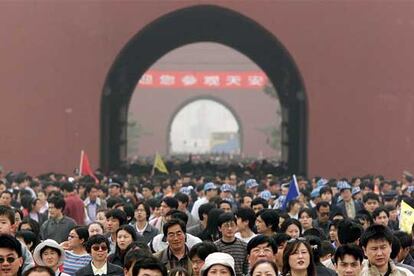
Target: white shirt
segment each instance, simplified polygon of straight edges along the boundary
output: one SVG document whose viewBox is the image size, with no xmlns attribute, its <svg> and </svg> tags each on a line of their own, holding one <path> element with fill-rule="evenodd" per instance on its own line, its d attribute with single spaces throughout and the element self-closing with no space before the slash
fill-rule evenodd
<svg viewBox="0 0 414 276">
<path fill-rule="evenodd" d="M 241 240 L 247 244 L 250 240 L 256 236 L 257 236 L 257 235 L 253 233 L 250 237 L 245 238 L 241 237 L 241 236 L 240 232 L 236 232 L 238 233 L 235 233 L 235 237 Z"/>
<path fill-rule="evenodd" d="M 138 224 L 137 222 L 135 226 L 135 227 L 137 231 L 138 234 L 143 235 L 143 234 L 146 229 L 148 225 L 148 222 L 146 222 L 145 227 L 144 225 L 143 229 L 139 229 Z"/>
<path fill-rule="evenodd" d="M 200 221 L 199 215 L 198 214 L 198 210 L 200 206 L 206 203 L 208 203 L 208 199 L 205 197 L 203 197 L 195 201 L 191 211 L 191 215 L 198 221 Z"/>
<path fill-rule="evenodd" d="M 107 262 L 100 268 L 96 268 L 93 263 L 93 262 L 92 260 L 91 264 L 94 275 L 102 275 L 107 274 Z"/>
</svg>

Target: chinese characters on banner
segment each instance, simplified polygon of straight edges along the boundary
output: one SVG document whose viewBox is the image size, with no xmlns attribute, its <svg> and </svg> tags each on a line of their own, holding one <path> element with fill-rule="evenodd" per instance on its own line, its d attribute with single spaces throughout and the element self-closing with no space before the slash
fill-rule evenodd
<svg viewBox="0 0 414 276">
<path fill-rule="evenodd" d="M 267 77 L 262 71 L 236 72 L 204 72 L 182 71 L 147 71 L 141 78 L 139 81 L 138 86 L 142 88 L 181 88 L 214 89 L 263 89 L 267 82 Z"/>
</svg>

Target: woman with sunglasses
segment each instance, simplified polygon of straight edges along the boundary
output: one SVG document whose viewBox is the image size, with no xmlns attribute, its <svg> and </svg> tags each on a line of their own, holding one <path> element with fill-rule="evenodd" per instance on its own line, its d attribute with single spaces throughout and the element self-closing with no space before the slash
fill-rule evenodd
<svg viewBox="0 0 414 276">
<path fill-rule="evenodd" d="M 313 260 L 312 250 L 309 244 L 305 238 L 296 238 L 288 241 L 285 249 L 283 255 L 283 265 L 282 276 L 316 276 L 315 267 Z"/>
<path fill-rule="evenodd" d="M 107 261 L 108 254 L 110 245 L 108 239 L 102 235 L 98 234 L 91 237 L 86 243 L 86 248 L 87 252 L 91 255 L 92 259 L 87 265 L 80 269 L 75 273 L 75 276 L 92 276 L 96 275 L 117 276 L 123 276 L 124 272 L 122 268 L 116 265 L 112 264 Z"/>
<path fill-rule="evenodd" d="M 90 262 L 91 258 L 87 252 L 85 248 L 85 243 L 88 239 L 89 235 L 87 227 L 81 226 L 75 226 L 70 232 L 68 237 L 68 241 L 61 244 L 65 251 L 65 258 L 63 266 L 63 271 L 70 275 L 74 275 L 77 270 L 78 270 Z"/>
</svg>

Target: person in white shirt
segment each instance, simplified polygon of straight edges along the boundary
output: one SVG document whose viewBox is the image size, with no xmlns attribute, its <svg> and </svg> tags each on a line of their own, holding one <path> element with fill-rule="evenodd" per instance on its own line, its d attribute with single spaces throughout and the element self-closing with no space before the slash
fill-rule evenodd
<svg viewBox="0 0 414 276">
<path fill-rule="evenodd" d="M 238 232 L 235 234 L 236 238 L 237 238 L 243 241 L 247 244 L 252 238 L 256 236 L 256 235 L 252 230 L 255 224 L 256 218 L 254 211 L 250 208 L 239 208 L 237 211 L 236 215 L 237 219 L 237 224 Z"/>
<path fill-rule="evenodd" d="M 155 253 L 163 250 L 167 248 L 168 247 L 168 243 L 165 237 L 164 233 L 161 233 L 156 236 L 153 239 L 148 245 L 153 253 Z M 184 222 L 184 224 L 187 224 L 188 217 L 185 213 L 178 210 L 171 210 L 171 211 L 167 213 L 166 218 L 167 222 L 172 219 L 178 219 Z M 202 240 L 201 239 L 190 234 L 186 233 L 186 236 L 185 243 L 189 250 L 196 244 L 202 242 Z"/>
<path fill-rule="evenodd" d="M 203 204 L 208 203 L 210 199 L 217 195 L 217 188 L 218 188 L 213 182 L 209 182 L 204 185 L 204 194 L 205 196 L 200 198 L 196 201 L 195 201 L 191 211 L 191 215 L 198 221 L 200 220 L 198 212 L 198 208 Z"/>
</svg>

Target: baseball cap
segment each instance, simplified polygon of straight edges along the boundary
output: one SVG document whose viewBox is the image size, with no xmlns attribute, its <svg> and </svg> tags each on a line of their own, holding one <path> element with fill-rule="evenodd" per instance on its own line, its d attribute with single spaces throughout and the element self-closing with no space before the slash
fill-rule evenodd
<svg viewBox="0 0 414 276">
<path fill-rule="evenodd" d="M 260 192 L 259 197 L 260 197 L 268 201 L 272 196 L 272 195 L 269 191 L 265 190 L 265 191 Z"/>
<path fill-rule="evenodd" d="M 117 187 L 121 187 L 121 184 L 116 182 L 111 182 L 108 186 L 108 187 L 112 187 L 116 186 Z"/>
<path fill-rule="evenodd" d="M 246 182 L 246 188 L 248 188 L 248 189 L 257 187 L 258 185 L 257 181 L 254 179 L 248 179 Z"/>
<path fill-rule="evenodd" d="M 221 191 L 224 192 L 232 192 L 233 190 L 234 189 L 230 186 L 232 185 L 227 184 L 223 184 L 220 188 Z"/>
<path fill-rule="evenodd" d="M 217 189 L 217 187 L 213 182 L 209 182 L 205 184 L 204 187 L 204 191 L 208 191 L 213 189 Z"/>
<path fill-rule="evenodd" d="M 341 191 L 347 189 L 352 190 L 352 188 L 350 184 L 348 182 L 344 181 L 338 181 L 337 183 L 337 187 L 339 191 Z"/>
</svg>

